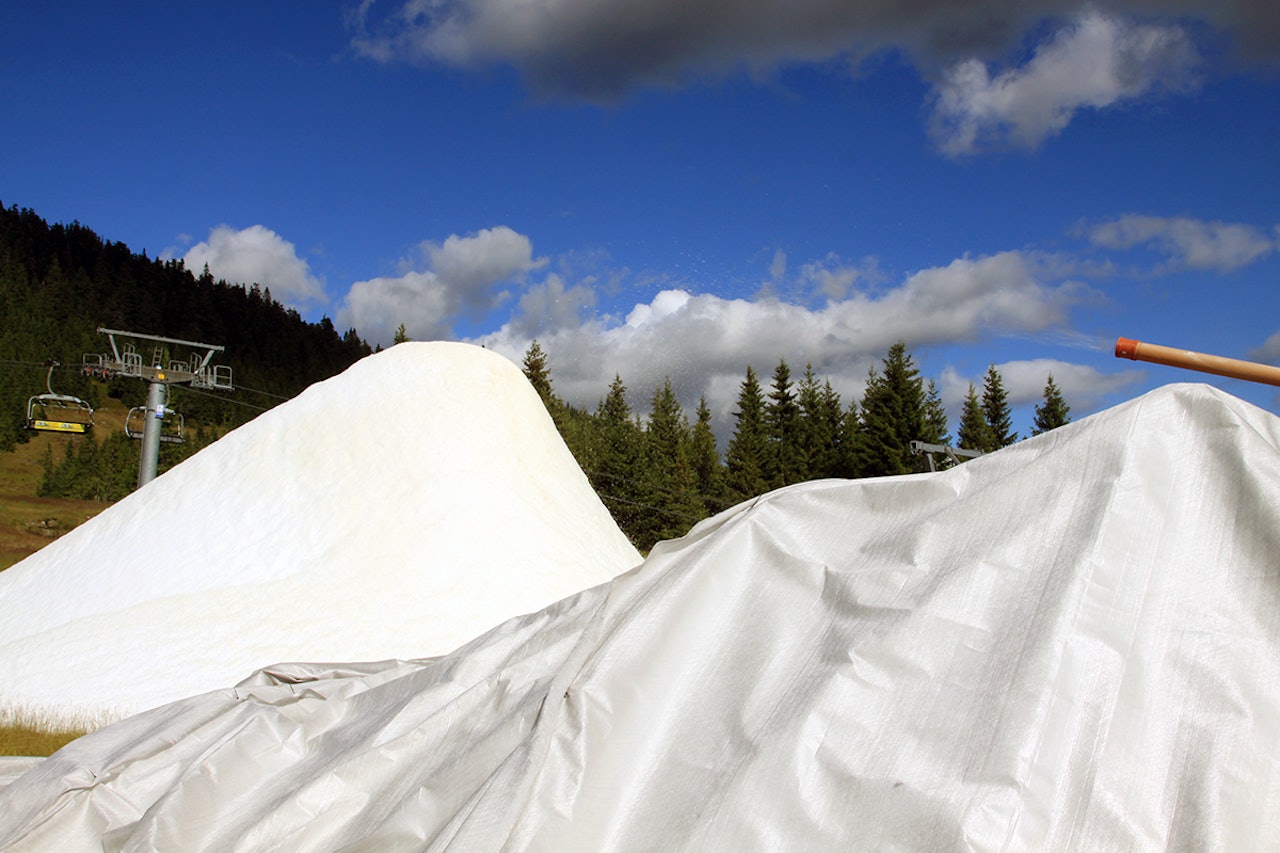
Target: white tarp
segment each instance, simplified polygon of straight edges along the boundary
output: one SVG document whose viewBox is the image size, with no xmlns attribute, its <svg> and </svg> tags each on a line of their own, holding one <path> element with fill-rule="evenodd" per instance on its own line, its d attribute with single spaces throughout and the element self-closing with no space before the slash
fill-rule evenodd
<svg viewBox="0 0 1280 853">
<path fill-rule="evenodd" d="M 479 347 L 453 343 L 404 343 L 370 357 L 244 425 L 44 549 L 0 574 L 0 724 L 17 722 L 42 728 L 91 727 L 190 695 L 227 686 L 279 660 L 363 660 L 444 654 L 514 615 L 531 612 L 638 565 L 640 556 L 617 527 L 560 437 L 536 392 L 513 362 Z"/>
<path fill-rule="evenodd" d="M 1280 420 L 1219 392 L 1187 384 L 1169 388 L 947 472 L 876 480 L 814 482 L 774 492 L 704 522 L 683 540 L 660 545 L 637 570 L 500 627 L 442 659 L 358 665 L 280 665 L 232 688 L 137 715 L 73 743 L 0 791 L 0 848 L 19 850 L 841 850 L 1255 850 L 1280 848 Z"/>
</svg>

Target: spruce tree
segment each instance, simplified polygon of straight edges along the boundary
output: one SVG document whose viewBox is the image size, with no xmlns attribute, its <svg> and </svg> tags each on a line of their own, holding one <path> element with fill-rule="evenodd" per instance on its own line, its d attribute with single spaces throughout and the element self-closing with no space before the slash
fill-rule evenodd
<svg viewBox="0 0 1280 853">
<path fill-rule="evenodd" d="M 803 449 L 800 443 L 800 424 L 801 412 L 792 388 L 790 369 L 785 360 L 781 359 L 774 372 L 772 385 L 765 408 L 765 422 L 768 448 L 765 467 L 765 479 L 770 489 L 775 488 L 808 479 Z"/>
<path fill-rule="evenodd" d="M 826 473 L 829 466 L 827 457 L 835 448 L 835 429 L 826 421 L 821 390 L 810 362 L 806 367 L 805 373 L 797 388 L 796 399 L 800 414 L 797 444 L 805 467 L 806 479 L 830 476 Z"/>
<path fill-rule="evenodd" d="M 1043 394 L 1043 402 L 1035 407 L 1032 435 L 1037 435 L 1066 424 L 1070 422 L 1069 413 L 1070 409 L 1054 381 L 1052 374 L 1049 374 Z"/>
<path fill-rule="evenodd" d="M 860 423 L 857 435 L 858 450 L 857 455 L 861 476 L 877 476 L 910 473 L 915 470 L 916 460 L 909 443 L 924 434 L 924 385 L 902 340 L 892 345 L 883 361 L 881 371 L 869 378 L 860 409 Z"/>
<path fill-rule="evenodd" d="M 53 460 L 52 443 L 46 444 L 42 465 L 42 477 L 37 489 L 37 497 L 61 497 L 61 484 L 57 479 L 57 467 Z"/>
<path fill-rule="evenodd" d="M 547 356 L 536 339 L 533 339 L 525 352 L 522 365 L 524 375 L 537 392 L 549 411 L 552 407 L 551 402 L 554 398 Z"/>
<path fill-rule="evenodd" d="M 830 435 L 825 444 L 819 442 L 818 454 L 810 467 L 810 476 L 816 478 L 846 477 L 850 475 L 843 463 L 846 440 L 844 424 L 845 415 L 842 400 L 828 378 L 821 387 L 817 418 L 821 426 L 819 437 Z"/>
<path fill-rule="evenodd" d="M 729 442 L 726 455 L 726 484 L 732 499 L 739 501 L 761 494 L 768 490 L 764 475 L 767 448 L 764 418 L 764 400 L 760 384 L 753 369 L 748 365 L 745 379 L 741 385 L 734 416 L 736 421 L 734 433 Z"/>
<path fill-rule="evenodd" d="M 586 458 L 590 456 L 581 433 L 568 406 L 554 394 L 547 355 L 535 338 L 530 344 L 525 353 L 522 365 L 523 374 L 537 392 L 560 434 L 581 466 L 585 467 Z"/>
<path fill-rule="evenodd" d="M 651 510 L 644 518 L 639 530 L 637 546 L 645 551 L 658 541 L 682 536 L 697 520 L 705 517 L 705 510 L 696 492 L 695 477 L 689 459 L 689 450 L 692 438 L 686 418 L 668 378 L 654 393 L 644 442 L 646 450 L 643 472 L 646 488 L 641 501 Z"/>
<path fill-rule="evenodd" d="M 627 399 L 627 389 L 620 376 L 616 374 L 608 393 L 598 408 L 596 416 L 599 438 L 594 467 L 588 474 L 592 484 L 625 534 L 635 543 L 643 528 L 644 520 L 641 468 L 643 461 L 642 435 Z"/>
<path fill-rule="evenodd" d="M 1012 431 L 1012 419 L 1011 410 L 1001 375 L 993 363 L 989 368 L 984 378 L 982 400 L 982 408 L 995 445 L 993 450 L 1013 444 L 1018 438 L 1017 433 Z"/>
<path fill-rule="evenodd" d="M 950 443 L 950 438 L 947 415 L 939 395 L 936 385 L 933 380 L 929 380 L 927 384 L 924 405 L 924 428 L 919 440 L 930 443 L 945 445 Z"/>
<path fill-rule="evenodd" d="M 957 435 L 958 446 L 961 448 L 986 452 L 998 449 L 998 445 L 989 424 L 973 383 L 970 383 L 968 393 L 963 405 L 960 423 Z"/>
<path fill-rule="evenodd" d="M 861 439 L 861 418 L 859 410 L 859 400 L 850 400 L 849 407 L 840 414 L 837 447 L 837 469 L 832 475 L 845 478 L 855 478 L 863 476 L 859 451 Z"/>
<path fill-rule="evenodd" d="M 711 413 L 704 397 L 701 397 L 696 414 L 696 421 L 692 430 L 690 457 L 697 490 L 706 508 L 711 511 L 718 511 L 727 507 L 723 492 L 724 469 L 719 457 L 716 441 L 711 424 Z"/>
</svg>

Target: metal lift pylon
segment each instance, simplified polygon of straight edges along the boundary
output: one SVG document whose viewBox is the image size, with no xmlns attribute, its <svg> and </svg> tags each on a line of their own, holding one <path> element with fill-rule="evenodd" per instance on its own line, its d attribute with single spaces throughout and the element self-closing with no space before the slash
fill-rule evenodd
<svg viewBox="0 0 1280 853">
<path fill-rule="evenodd" d="M 164 418 L 177 413 L 167 407 L 168 387 L 173 384 L 185 384 L 191 387 L 233 391 L 231 367 L 210 364 L 214 354 L 225 351 L 222 346 L 111 329 L 99 328 L 97 332 L 107 335 L 110 341 L 111 354 L 85 355 L 84 368 L 86 373 L 103 377 L 119 376 L 143 379 L 149 382 L 142 434 L 142 444 L 138 478 L 139 488 L 157 476 L 160 443 L 164 440 Z M 187 348 L 194 351 L 188 362 L 176 361 L 164 362 L 165 345 Z M 155 344 L 150 364 L 144 362 L 135 344 L 130 341 L 119 344 L 116 336 Z"/>
<path fill-rule="evenodd" d="M 953 447 L 946 445 L 913 440 L 910 444 L 910 449 L 914 452 L 924 456 L 927 461 L 931 473 L 940 470 L 935 456 L 940 456 L 942 460 L 942 468 L 945 469 L 960 464 L 963 459 L 975 458 L 984 454 L 980 451 Z"/>
</svg>

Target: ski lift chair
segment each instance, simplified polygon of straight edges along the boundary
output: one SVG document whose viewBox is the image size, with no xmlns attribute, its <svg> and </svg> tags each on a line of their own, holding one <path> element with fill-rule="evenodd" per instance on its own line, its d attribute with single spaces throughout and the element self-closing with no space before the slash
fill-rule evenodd
<svg viewBox="0 0 1280 853">
<path fill-rule="evenodd" d="M 55 393 L 52 388 L 52 373 L 59 363 L 50 361 L 46 384 L 49 393 L 34 396 L 29 399 L 27 410 L 27 428 L 40 431 L 84 434 L 93 426 L 93 409 L 87 401 L 75 396 Z"/>
<path fill-rule="evenodd" d="M 163 443 L 180 444 L 185 442 L 185 429 L 184 416 L 166 407 L 164 411 L 164 416 L 161 420 L 161 431 L 159 440 Z M 132 439 L 141 439 L 144 434 L 147 417 L 153 414 L 150 410 L 142 406 L 130 408 L 126 418 L 125 431 L 128 437 Z"/>
</svg>

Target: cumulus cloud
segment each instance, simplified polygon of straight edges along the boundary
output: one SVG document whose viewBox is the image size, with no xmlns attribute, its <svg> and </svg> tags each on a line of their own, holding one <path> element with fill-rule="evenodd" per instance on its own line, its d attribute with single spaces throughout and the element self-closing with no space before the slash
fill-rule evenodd
<svg viewBox="0 0 1280 853">
<path fill-rule="evenodd" d="M 785 357 L 798 373 L 808 362 L 850 399 L 860 394 L 867 370 L 900 338 L 913 348 L 976 340 L 983 336 L 1037 332 L 1064 324 L 1071 306 L 1093 295 L 1087 288 L 1072 282 L 1044 282 L 1036 258 L 1020 252 L 1007 252 L 975 259 L 965 258 L 911 275 L 898 286 L 877 291 L 854 289 L 846 298 L 828 301 L 819 309 L 774 298 L 734 299 L 670 288 L 633 307 L 620 322 L 595 319 L 579 324 L 568 323 L 537 337 L 553 359 L 553 378 L 558 393 L 577 405 L 594 406 L 616 372 L 623 376 L 641 409 L 654 389 L 668 376 L 683 404 L 692 409 L 702 394 L 720 414 L 730 411 L 747 364 L 767 378 L 779 357 Z M 518 317 L 498 331 L 476 340 L 519 361 L 530 340 L 529 327 Z"/>
<path fill-rule="evenodd" d="M 1161 89 L 1176 91 L 1193 87 L 1200 57 L 1186 34 L 1176 26 L 1136 25 L 1091 11 L 1073 24 L 1059 31 L 1023 65 L 992 74 L 985 62 L 971 57 L 947 70 L 937 90 L 930 129 L 940 149 L 951 155 L 967 155 L 992 147 L 1033 148 L 1065 127 L 1080 108 L 1102 108 Z"/>
<path fill-rule="evenodd" d="M 1129 369 L 1107 374 L 1092 366 L 1053 359 L 1010 360 L 997 364 L 1010 404 L 1014 406 L 1039 404 L 1042 400 L 1044 388 L 1050 374 L 1073 412 L 1073 418 L 1093 409 L 1109 396 L 1129 388 L 1141 380 L 1144 372 L 1140 369 Z M 980 390 L 983 384 L 986 368 L 977 376 L 966 376 L 949 366 L 943 370 L 938 380 L 939 393 L 954 422 L 958 420 L 970 383 Z"/>
<path fill-rule="evenodd" d="M 311 272 L 308 263 L 298 256 L 294 245 L 263 225 L 254 225 L 239 231 L 222 224 L 211 231 L 208 239 L 190 248 L 182 258 L 186 268 L 199 275 L 206 265 L 214 277 L 248 286 L 256 283 L 271 290 L 272 298 L 294 307 L 327 301 L 324 285 Z"/>
<path fill-rule="evenodd" d="M 1268 337 L 1262 345 L 1250 351 L 1248 357 L 1251 359 L 1273 364 L 1280 364 L 1280 330 Z"/>
<path fill-rule="evenodd" d="M 588 282 L 568 287 L 562 277 L 552 272 L 542 283 L 531 287 L 520 297 L 513 325 L 514 332 L 531 339 L 540 335 L 552 334 L 561 330 L 576 327 L 581 323 L 584 313 L 598 304 L 596 294 Z"/>
<path fill-rule="evenodd" d="M 494 285 L 519 277 L 544 264 L 546 260 L 534 259 L 530 239 L 504 225 L 490 229 L 484 229 L 466 237 L 451 235 L 442 244 L 426 243 L 424 249 L 434 273 L 445 282 L 463 307 L 469 309 L 484 309 L 492 303 L 492 289 Z"/>
<path fill-rule="evenodd" d="M 1234 223 L 1210 222 L 1182 217 L 1169 218 L 1135 215 L 1128 215 L 1087 228 L 1089 241 L 1100 247 L 1123 250 L 1147 244 L 1170 258 L 1165 269 L 1212 270 L 1225 273 L 1247 265 L 1280 247 L 1280 232 L 1273 230 L 1272 234 L 1250 225 Z"/>
<path fill-rule="evenodd" d="M 803 265 L 800 271 L 801 282 L 813 289 L 820 295 L 830 300 L 840 300 L 846 298 L 858 282 L 874 283 L 878 276 L 874 260 L 869 260 L 862 265 L 847 264 L 836 256 L 832 255 L 820 261 L 812 261 Z"/>
<path fill-rule="evenodd" d="M 503 225 L 464 236 L 452 235 L 441 244 L 427 242 L 418 247 L 428 269 L 407 271 L 398 276 L 374 278 L 353 283 L 337 313 L 340 325 L 356 328 L 367 341 L 388 344 L 402 322 L 409 337 L 420 340 L 450 338 L 455 321 L 465 316 L 475 316 L 506 301 L 512 295 L 501 286 L 522 281 L 525 275 L 546 262 L 534 258 L 530 239 Z"/>
</svg>

